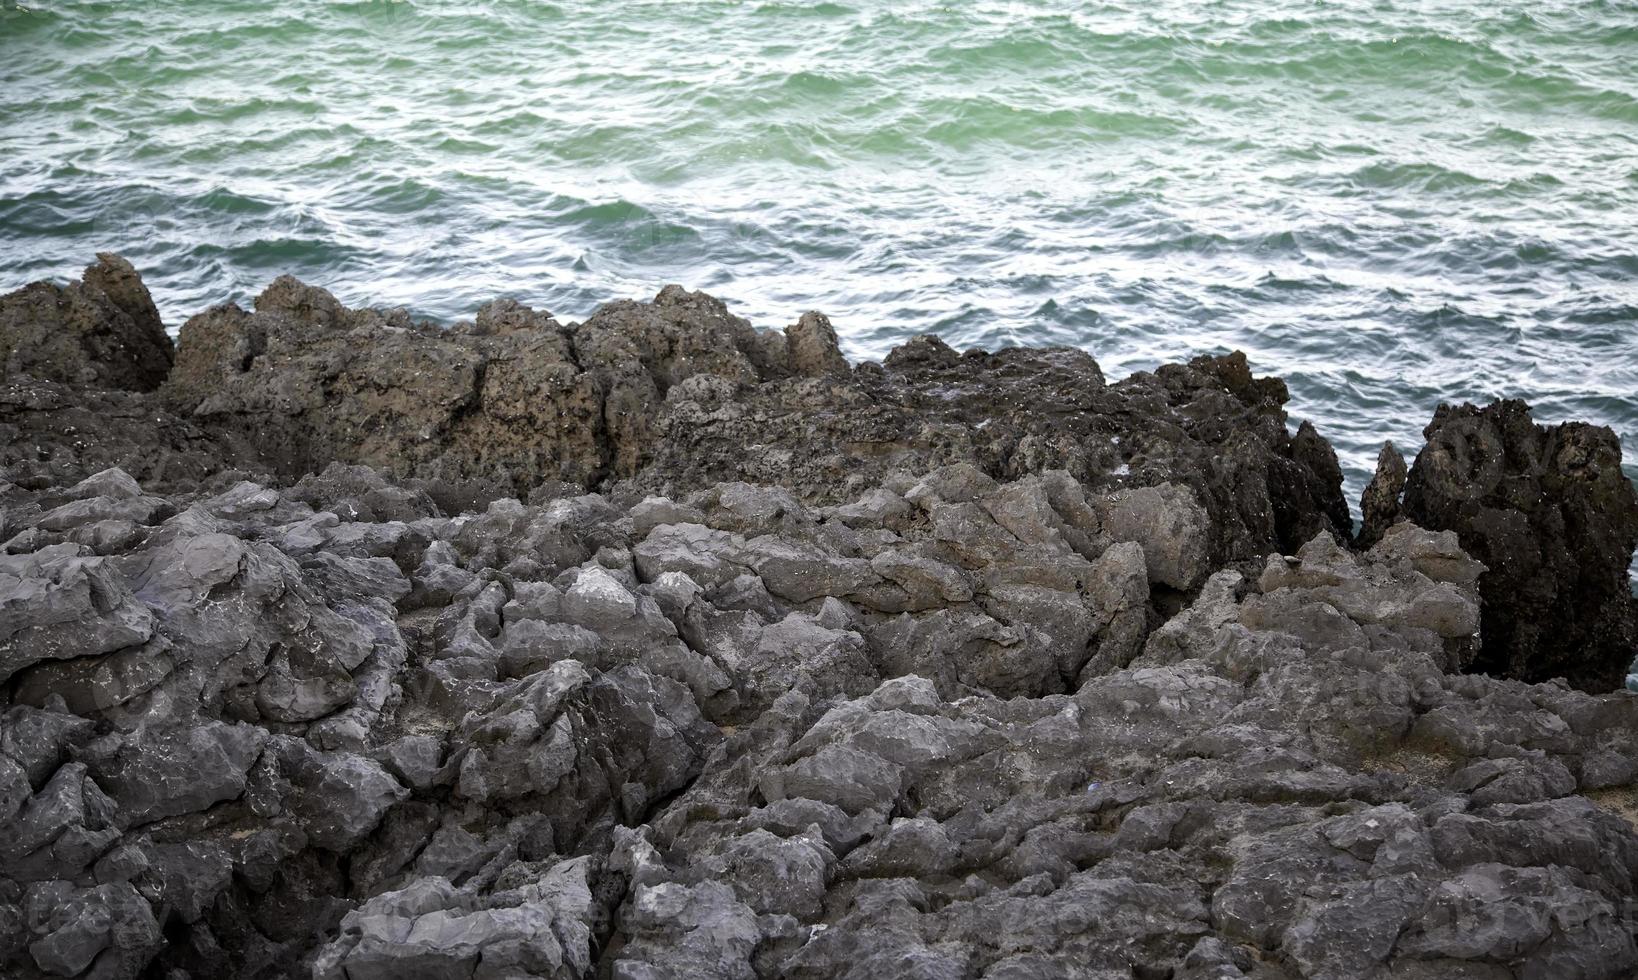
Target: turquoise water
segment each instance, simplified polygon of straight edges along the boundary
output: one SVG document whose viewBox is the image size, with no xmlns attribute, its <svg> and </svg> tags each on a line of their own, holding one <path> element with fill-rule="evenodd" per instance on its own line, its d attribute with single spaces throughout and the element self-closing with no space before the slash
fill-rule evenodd
<svg viewBox="0 0 1638 980">
<path fill-rule="evenodd" d="M 578 320 L 607 298 L 648 295 L 670 280 L 719 293 L 756 324 L 776 327 L 815 306 L 831 314 L 852 357 L 878 357 L 907 335 L 934 330 L 958 346 L 1064 342 L 1090 349 L 1113 377 L 1200 351 L 1244 348 L 1258 368 L 1291 382 L 1294 416 L 1313 419 L 1341 451 L 1356 496 L 1385 436 L 1411 449 L 1439 400 L 1526 396 L 1544 419 L 1586 418 L 1613 425 L 1638 457 L 1638 3 L 1261 2 L 959 3 L 316 2 L 31 0 L 32 11 L 0 14 L 0 286 L 77 273 L 96 248 L 118 248 L 142 268 L 171 327 L 214 301 L 248 298 L 283 271 L 329 287 L 350 304 L 379 303 L 450 321 L 503 293 Z"/>
</svg>

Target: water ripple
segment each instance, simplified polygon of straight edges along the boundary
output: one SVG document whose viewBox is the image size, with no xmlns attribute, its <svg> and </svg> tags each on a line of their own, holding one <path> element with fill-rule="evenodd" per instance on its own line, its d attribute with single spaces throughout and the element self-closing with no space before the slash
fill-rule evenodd
<svg viewBox="0 0 1638 980">
<path fill-rule="evenodd" d="M 1523 395 L 1549 420 L 1579 415 L 1615 426 L 1638 462 L 1638 6 L 1613 0 L 1546 0 L 1524 10 L 1460 0 L 1352 5 L 1273 0 L 1064 2 L 663 3 L 513 0 L 108 2 L 35 0 L 32 15 L 0 15 L 0 285 L 76 273 L 95 249 L 119 247 L 143 268 L 169 325 L 220 299 L 248 299 L 274 274 L 294 271 L 355 303 L 377 301 L 450 322 L 503 293 L 578 319 L 608 297 L 648 295 L 668 280 L 716 290 L 759 325 L 780 326 L 808 307 L 830 312 L 852 357 L 879 357 L 910 334 L 938 329 L 957 345 L 1060 342 L 1090 349 L 1114 376 L 1199 352 L 1242 347 L 1260 369 L 1289 379 L 1295 416 L 1314 420 L 1337 445 L 1356 494 L 1384 437 L 1412 447 L 1437 401 Z"/>
</svg>

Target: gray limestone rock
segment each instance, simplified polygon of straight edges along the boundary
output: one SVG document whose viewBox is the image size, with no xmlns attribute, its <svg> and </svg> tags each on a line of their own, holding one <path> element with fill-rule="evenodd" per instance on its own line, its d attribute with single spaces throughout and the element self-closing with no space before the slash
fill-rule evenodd
<svg viewBox="0 0 1638 980">
<path fill-rule="evenodd" d="M 210 722 L 194 728 L 124 737 L 104 752 L 100 747 L 90 766 L 93 776 L 120 808 L 125 820 L 134 825 L 182 814 L 200 812 L 220 802 L 237 799 L 245 790 L 247 774 L 268 741 L 266 732 L 252 725 Z"/>
<path fill-rule="evenodd" d="M 154 633 L 155 618 L 151 611 L 133 598 L 130 588 L 104 558 L 86 556 L 78 545 L 62 544 L 49 546 L 27 555 L 0 556 L 0 681 L 35 663 L 105 654 L 146 643 Z"/>
<path fill-rule="evenodd" d="M 1114 541 L 1133 541 L 1142 548 L 1151 582 L 1186 590 L 1198 584 L 1209 571 L 1209 517 L 1188 489 L 1172 484 L 1119 491 L 1093 502 L 1102 520 L 1103 529 Z"/>
<path fill-rule="evenodd" d="M 280 279 L 248 311 L 221 306 L 190 320 L 161 395 L 116 388 L 99 338 L 146 317 L 134 277 L 109 260 L 82 284 L 0 299 L 0 331 L 86 326 L 12 360 L 68 380 L 7 376 L 0 408 L 0 973 L 22 977 L 509 978 L 851 977 L 1238 980 L 1626 977 L 1638 972 L 1637 698 L 1464 672 L 1504 648 L 1536 672 L 1588 648 L 1608 667 L 1623 626 L 1609 571 L 1629 557 L 1617 458 L 1595 431 L 1527 429 L 1514 412 L 1444 413 L 1399 510 L 1393 457 L 1367 497 L 1365 538 L 1350 544 L 1334 454 L 1310 425 L 1288 430 L 1280 382 L 1252 377 L 1243 356 L 1201 358 L 1109 385 L 1087 353 L 1062 350 L 957 353 L 931 337 L 900 346 L 882 365 L 846 366 L 828 322 L 809 314 L 784 333 L 756 330 L 710 297 L 669 286 L 650 303 L 612 303 L 579 325 L 503 300 L 449 331 L 413 322 L 400 311 L 349 310 L 324 291 Z"/>
</svg>

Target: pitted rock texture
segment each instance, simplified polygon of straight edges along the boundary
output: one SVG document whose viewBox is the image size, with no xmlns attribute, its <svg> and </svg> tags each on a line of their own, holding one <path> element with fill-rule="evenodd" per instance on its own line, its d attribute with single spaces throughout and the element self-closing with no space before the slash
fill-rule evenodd
<svg viewBox="0 0 1638 980">
<path fill-rule="evenodd" d="M 70 486 L 102 470 L 115 466 L 156 488 L 194 490 L 247 472 L 266 473 L 267 467 L 252 435 L 207 432 L 194 422 L 168 411 L 150 393 L 107 389 L 40 380 L 20 374 L 0 383 L 0 468 L 8 481 L 41 489 Z"/>
<path fill-rule="evenodd" d="M 791 977 L 1625 977 L 1637 969 L 1638 699 L 1457 673 L 1477 652 L 1482 566 L 1450 534 L 1398 523 L 1361 555 L 1321 531 L 1294 554 L 1208 575 L 1192 601 L 1168 617 L 1152 599 L 1199 574 L 1209 532 L 1189 489 L 1093 492 L 1062 470 L 1000 483 L 966 462 L 894 479 L 840 505 L 808 506 L 787 489 L 729 482 L 678 498 L 582 495 L 448 516 L 426 495 L 361 468 L 336 468 L 285 490 L 244 481 L 214 495 L 156 496 L 119 470 L 48 495 L 8 485 L 2 503 L 20 531 L 0 560 L 0 661 L 8 677 L 0 723 L 0 956 L 8 976 L 730 978 Z"/>
<path fill-rule="evenodd" d="M 1428 444 L 1411 468 L 1404 495 L 1404 514 L 1424 526 L 1457 531 L 1467 549 L 1489 567 L 1480 585 L 1485 598 L 1484 641 L 1477 668 L 1533 681 L 1561 677 L 1589 691 L 1619 688 L 1638 649 L 1638 606 L 1628 582 L 1628 567 L 1638 540 L 1638 492 L 1622 473 L 1620 442 L 1610 429 L 1573 422 L 1551 427 L 1535 425 L 1524 402 L 1504 401 L 1485 407 L 1442 407 L 1426 430 Z"/>
<path fill-rule="evenodd" d="M 135 269 L 124 259 L 111 253 L 100 253 L 97 262 L 87 268 L 81 281 L 63 286 L 43 282 L 31 284 L 0 298 L 0 383 L 25 374 L 37 380 L 85 384 L 103 388 L 151 391 L 163 383 L 173 363 L 173 346 L 149 294 Z"/>
<path fill-rule="evenodd" d="M 501 300 L 447 335 L 392 313 L 346 310 L 328 294 L 282 279 L 248 312 L 224 306 L 191 320 L 162 394 L 15 375 L 0 398 L 0 635 L 0 974 L 22 978 L 578 978 L 604 980 L 819 978 L 1294 980 L 1301 978 L 1624 978 L 1638 974 L 1638 697 L 1465 673 L 1491 656 L 1497 553 L 1463 549 L 1472 526 L 1428 530 L 1403 518 L 1463 484 L 1435 455 L 1402 504 L 1390 454 L 1367 508 L 1369 547 L 1347 541 L 1334 455 L 1312 427 L 1286 430 L 1280 382 L 1252 379 L 1242 357 L 1205 358 L 1107 386 L 1089 356 L 1073 351 L 956 352 L 923 337 L 879 365 L 846 366 L 825 318 L 809 313 L 783 333 L 756 332 L 708 297 L 669 288 L 653 303 L 615 303 L 576 326 Z M 1599 432 L 1575 430 L 1505 458 L 1500 485 L 1534 492 L 1509 541 L 1546 548 L 1524 528 L 1615 534 L 1625 527 Z M 1589 600 L 1540 606 L 1546 617 L 1608 612 Z"/>
<path fill-rule="evenodd" d="M 638 490 L 681 494 L 735 479 L 788 486 L 804 500 L 829 504 L 852 498 L 897 471 L 918 472 L 964 461 L 1001 480 L 1062 468 L 1087 485 L 1145 487 L 1172 481 L 1187 486 L 1212 518 L 1204 557 L 1215 566 L 1298 545 L 1323 528 L 1346 536 L 1351 529 L 1334 452 L 1309 426 L 1287 431 L 1283 382 L 1253 378 L 1242 355 L 1198 359 L 1108 386 L 1090 355 L 1066 349 L 955 352 L 931 336 L 900 347 L 884 363 L 848 367 L 828 319 L 810 312 L 782 332 L 754 329 L 712 297 L 668 286 L 650 303 L 608 303 L 584 323 L 567 325 L 509 301 L 495 302 L 452 331 L 413 322 L 402 311 L 346 310 L 328 293 L 285 277 L 257 298 L 255 312 L 218 306 L 182 326 L 177 363 L 164 392 L 166 407 L 214 433 L 253 439 L 274 472 L 291 478 L 335 462 L 367 464 L 397 476 L 486 488 L 490 495 L 518 495 L 555 481 L 598 490 L 619 482 Z"/>
</svg>

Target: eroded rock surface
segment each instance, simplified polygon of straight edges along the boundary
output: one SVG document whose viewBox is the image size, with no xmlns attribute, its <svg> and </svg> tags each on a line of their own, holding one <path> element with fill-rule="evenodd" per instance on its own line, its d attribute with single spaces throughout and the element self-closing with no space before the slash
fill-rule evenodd
<svg viewBox="0 0 1638 980">
<path fill-rule="evenodd" d="M 851 499 L 895 471 L 919 472 L 964 461 L 1001 480 L 1060 468 L 1094 487 L 1184 483 L 1212 517 L 1203 560 L 1220 564 L 1300 545 L 1320 529 L 1350 532 L 1334 453 L 1310 428 L 1287 431 L 1282 382 L 1253 378 L 1242 355 L 1202 359 L 1109 386 L 1089 355 L 1068 349 L 957 353 L 930 336 L 903 346 L 880 365 L 848 367 L 828 319 L 809 313 L 782 332 L 754 329 L 712 297 L 667 286 L 651 303 L 609 303 L 583 324 L 566 324 L 508 301 L 485 306 L 475 322 L 450 330 L 414 323 L 401 312 L 345 309 L 328 293 L 284 277 L 259 296 L 254 312 L 218 306 L 182 326 L 177 366 L 165 388 L 165 405 L 212 432 L 253 437 L 275 472 L 292 477 L 335 461 L 368 464 L 396 476 L 472 484 L 519 497 L 552 480 L 594 489 L 620 482 L 639 490 L 680 493 L 735 479 L 788 486 L 804 500 L 828 503 Z"/>
<path fill-rule="evenodd" d="M 0 383 L 25 374 L 37 380 L 85 384 L 101 388 L 151 391 L 164 382 L 173 362 L 173 346 L 149 294 L 135 269 L 123 257 L 102 252 L 80 281 L 63 286 L 44 282 L 34 283 L 0 298 Z"/>
<path fill-rule="evenodd" d="M 1411 468 L 1404 498 L 1404 514 L 1427 527 L 1457 531 L 1467 549 L 1490 568 L 1480 583 L 1485 596 L 1484 646 L 1477 668 L 1533 681 L 1561 677 L 1592 691 L 1619 688 L 1638 649 L 1638 607 L 1628 581 L 1628 567 L 1638 540 L 1638 492 L 1622 473 L 1620 442 L 1610 429 L 1573 422 L 1551 427 L 1536 425 L 1524 403 L 1506 400 L 1487 407 L 1442 407 L 1426 430 L 1428 444 Z"/>
<path fill-rule="evenodd" d="M 0 913 L 10 925 L 5 968 L 16 976 L 1013 977 L 1625 976 L 1638 965 L 1633 943 L 1638 700 L 1457 673 L 1478 651 L 1481 566 L 1453 535 L 1396 523 L 1368 553 L 1351 553 L 1322 531 L 1294 554 L 1210 575 L 1192 602 L 1165 619 L 1150 594 L 1187 578 L 1207 532 L 1187 491 L 1095 493 L 1061 470 L 1003 483 L 957 463 L 818 508 L 779 488 L 727 483 L 680 498 L 504 500 L 460 517 L 365 470 L 337 471 L 285 491 L 245 482 L 207 498 L 159 498 L 116 470 L 49 498 L 12 486 L 5 504 L 31 532 L 4 558 L 6 710 L 0 717 Z M 79 532 L 110 520 L 131 526 L 94 550 Z M 1157 513 L 1110 521 L 1140 503 Z"/>
<path fill-rule="evenodd" d="M 0 974 L 25 978 L 927 978 L 1624 978 L 1638 973 L 1638 697 L 1465 673 L 1489 655 L 1495 567 L 1458 535 L 1402 520 L 1393 473 L 1381 483 L 1368 549 L 1347 544 L 1333 456 L 1311 427 L 1287 434 L 1278 382 L 1253 380 L 1240 358 L 1207 359 L 1106 387 L 1089 357 L 1064 350 L 958 354 L 925 338 L 879 366 L 846 367 L 824 318 L 808 314 L 783 334 L 754 331 L 705 296 L 669 289 L 654 303 L 613 304 L 576 327 L 504 301 L 447 336 L 283 279 L 249 313 L 223 307 L 191 320 L 165 394 L 101 393 L 154 412 L 147 439 L 184 443 L 168 466 L 104 467 L 113 441 L 62 439 L 70 417 L 142 438 L 137 416 L 73 416 L 81 383 L 15 378 L 13 388 L 60 400 L 4 422 L 41 439 L 6 451 L 0 521 Z M 1541 475 L 1543 499 L 1578 500 Z"/>
</svg>

